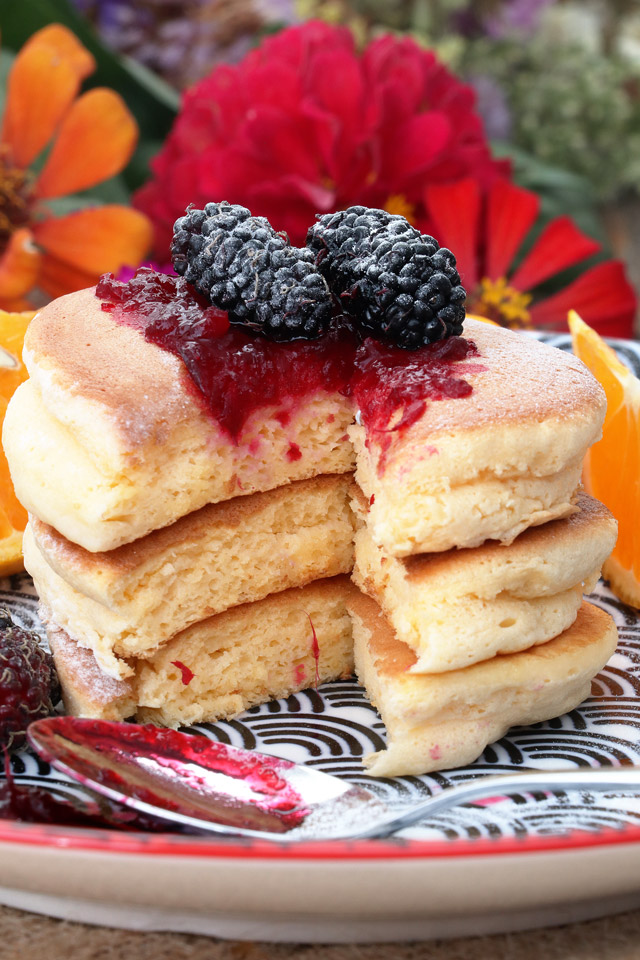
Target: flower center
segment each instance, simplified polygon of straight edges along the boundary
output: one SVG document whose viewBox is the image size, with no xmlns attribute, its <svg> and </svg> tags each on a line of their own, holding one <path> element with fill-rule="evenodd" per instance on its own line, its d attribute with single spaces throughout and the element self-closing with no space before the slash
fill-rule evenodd
<svg viewBox="0 0 640 960">
<path fill-rule="evenodd" d="M 5 155 L 0 152 L 0 253 L 4 250 L 13 231 L 26 225 L 30 219 L 31 193 L 31 183 L 28 173 L 9 164 Z"/>
<path fill-rule="evenodd" d="M 401 194 L 391 194 L 384 203 L 384 209 L 392 215 L 399 215 L 405 217 L 409 223 L 415 226 L 416 221 L 415 216 L 415 206 L 409 202 L 407 198 Z"/>
<path fill-rule="evenodd" d="M 508 285 L 506 277 L 501 277 L 495 281 L 485 277 L 481 281 L 477 289 L 471 297 L 467 312 L 488 318 L 503 326 L 513 328 L 532 328 L 531 316 L 528 307 L 532 299 L 532 295 L 520 291 L 513 287 Z"/>
</svg>

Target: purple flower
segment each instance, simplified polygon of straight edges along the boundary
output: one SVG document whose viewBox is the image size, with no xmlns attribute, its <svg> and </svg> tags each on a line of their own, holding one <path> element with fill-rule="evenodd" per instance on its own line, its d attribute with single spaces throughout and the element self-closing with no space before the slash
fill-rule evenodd
<svg viewBox="0 0 640 960">
<path fill-rule="evenodd" d="M 510 140 L 512 125 L 512 119 L 505 94 L 495 79 L 485 74 L 477 74 L 467 78 L 476 91 L 476 109 L 482 119 L 488 137 L 492 140 Z"/>
<path fill-rule="evenodd" d="M 486 33 L 490 36 L 497 39 L 513 33 L 528 33 L 536 29 L 543 12 L 555 0 L 505 0 L 500 10 L 485 19 L 484 26 Z"/>
<path fill-rule="evenodd" d="M 233 63 L 242 59 L 263 31 L 298 21 L 293 0 L 156 0 L 74 0 L 76 6 L 95 26 L 102 40 L 117 52 L 132 57 L 180 88 L 185 88 L 208 72 L 219 62 Z"/>
</svg>

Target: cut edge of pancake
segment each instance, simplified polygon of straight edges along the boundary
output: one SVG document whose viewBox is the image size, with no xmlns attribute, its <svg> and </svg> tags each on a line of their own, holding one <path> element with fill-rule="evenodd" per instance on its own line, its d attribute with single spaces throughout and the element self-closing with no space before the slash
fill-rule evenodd
<svg viewBox="0 0 640 960">
<path fill-rule="evenodd" d="M 588 695 L 591 681 L 603 667 L 617 646 L 617 630 L 613 619 L 598 607 L 584 601 L 574 624 L 559 636 L 530 650 L 496 658 L 448 674 L 420 675 L 409 672 L 415 657 L 395 636 L 378 607 L 370 598 L 363 595 L 348 600 L 353 624 L 356 673 L 382 718 L 387 731 L 387 748 L 363 758 L 369 775 L 385 777 L 420 774 L 462 766 L 474 761 L 486 746 L 502 737 L 511 726 L 533 724 L 565 713 L 579 705 Z"/>
<path fill-rule="evenodd" d="M 345 602 L 355 589 L 347 576 L 339 576 L 278 593 L 259 601 L 231 609 L 187 628 L 158 650 L 152 658 L 133 662 L 130 677 L 118 680 L 105 675 L 91 652 L 80 647 L 70 635 L 56 624 L 44 603 L 40 610 L 62 684 L 66 709 L 77 715 L 122 720 L 134 716 L 143 722 L 150 720 L 161 725 L 175 726 L 232 717 L 256 704 L 287 696 L 315 684 L 353 673 L 353 658 L 350 621 Z"/>
</svg>

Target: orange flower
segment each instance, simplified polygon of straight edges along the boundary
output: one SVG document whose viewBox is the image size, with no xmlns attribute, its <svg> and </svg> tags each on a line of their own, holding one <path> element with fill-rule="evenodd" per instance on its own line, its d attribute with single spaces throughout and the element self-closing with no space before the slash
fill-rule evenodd
<svg viewBox="0 0 640 960">
<path fill-rule="evenodd" d="M 0 135 L 0 309 L 19 310 L 28 307 L 27 295 L 35 288 L 53 297 L 94 284 L 102 273 L 118 271 L 125 264 L 141 262 L 151 243 L 150 221 L 139 212 L 119 204 L 83 209 L 55 218 L 43 202 L 85 190 L 119 173 L 129 160 L 137 142 L 138 129 L 135 121 L 119 94 L 105 88 L 96 88 L 78 95 L 83 80 L 95 70 L 95 60 L 69 29 L 54 23 L 35 33 L 16 56 L 8 78 L 6 102 Z M 53 140 L 41 171 L 36 174 L 28 168 Z"/>
</svg>

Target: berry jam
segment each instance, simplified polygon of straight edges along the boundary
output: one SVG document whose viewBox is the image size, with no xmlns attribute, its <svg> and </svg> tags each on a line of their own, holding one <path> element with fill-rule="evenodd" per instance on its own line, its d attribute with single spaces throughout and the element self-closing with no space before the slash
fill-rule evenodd
<svg viewBox="0 0 640 960">
<path fill-rule="evenodd" d="M 460 363 L 478 355 L 474 343 L 461 337 L 450 337 L 412 352 L 367 339 L 358 347 L 353 332 L 338 322 L 320 339 L 276 343 L 230 324 L 226 314 L 209 305 L 184 279 L 158 274 L 143 268 L 125 285 L 107 274 L 95 288 L 104 311 L 111 313 L 115 320 L 141 331 L 145 338 L 181 358 L 207 410 L 234 442 L 238 442 L 248 418 L 262 407 L 281 407 L 275 415 L 285 428 L 294 407 L 321 388 L 353 397 L 370 440 L 375 440 L 381 448 L 380 472 L 393 434 L 403 433 L 424 414 L 427 402 L 468 396 L 473 388 L 462 376 L 485 369 L 477 364 Z M 291 462 L 303 456 L 294 442 L 286 454 Z"/>
<path fill-rule="evenodd" d="M 231 439 L 237 443 L 248 419 L 256 410 L 269 406 L 291 408 L 321 388 L 330 392 L 346 390 L 351 372 L 356 344 L 352 334 L 344 328 L 336 327 L 320 339 L 275 343 L 230 324 L 226 314 L 209 305 L 184 279 L 159 274 L 141 268 L 127 284 L 121 284 L 108 274 L 97 284 L 96 295 L 103 301 L 102 309 L 112 314 L 116 321 L 140 330 L 148 341 L 155 343 L 182 359 L 209 412 Z"/>
<path fill-rule="evenodd" d="M 31 784 L 19 783 L 14 779 L 8 759 L 5 759 L 5 780 L 0 783 L 0 819 L 30 823 L 91 828 L 117 828 L 123 830 L 165 831 L 174 829 L 185 832 L 180 825 L 170 824 L 166 821 L 99 798 L 97 802 L 88 796 L 82 798 L 82 809 L 69 799 L 60 799 L 51 791 Z"/>
<path fill-rule="evenodd" d="M 405 431 L 424 414 L 428 400 L 433 401 L 470 396 L 473 387 L 460 375 L 478 372 L 484 368 L 477 364 L 460 363 L 479 354 L 474 343 L 461 337 L 451 337 L 410 352 L 383 344 L 372 339 L 365 340 L 357 350 L 349 391 L 360 411 L 361 419 L 368 435 L 367 446 L 372 439 L 382 448 L 379 469 L 383 469 L 386 452 L 394 435 Z M 394 417 L 399 410 L 403 413 L 394 421 Z"/>
<path fill-rule="evenodd" d="M 280 759 L 247 753 L 203 737 L 151 726 L 55 716 L 32 726 L 30 737 L 40 756 L 51 762 L 54 758 L 73 770 L 75 779 L 88 785 L 102 783 L 118 800 L 127 797 L 187 816 L 255 830 L 265 829 L 272 833 L 285 832 L 301 824 L 308 814 L 301 798 L 285 777 L 292 764 Z M 218 786 L 217 774 L 222 774 L 229 778 L 223 790 Z M 234 794 L 233 781 L 241 781 L 239 799 Z"/>
<path fill-rule="evenodd" d="M 310 624 L 312 635 L 311 650 L 315 665 L 315 688 L 317 689 L 320 684 L 319 663 L 320 650 L 317 636 L 315 628 L 311 618 L 309 614 L 306 614 Z"/>
</svg>

